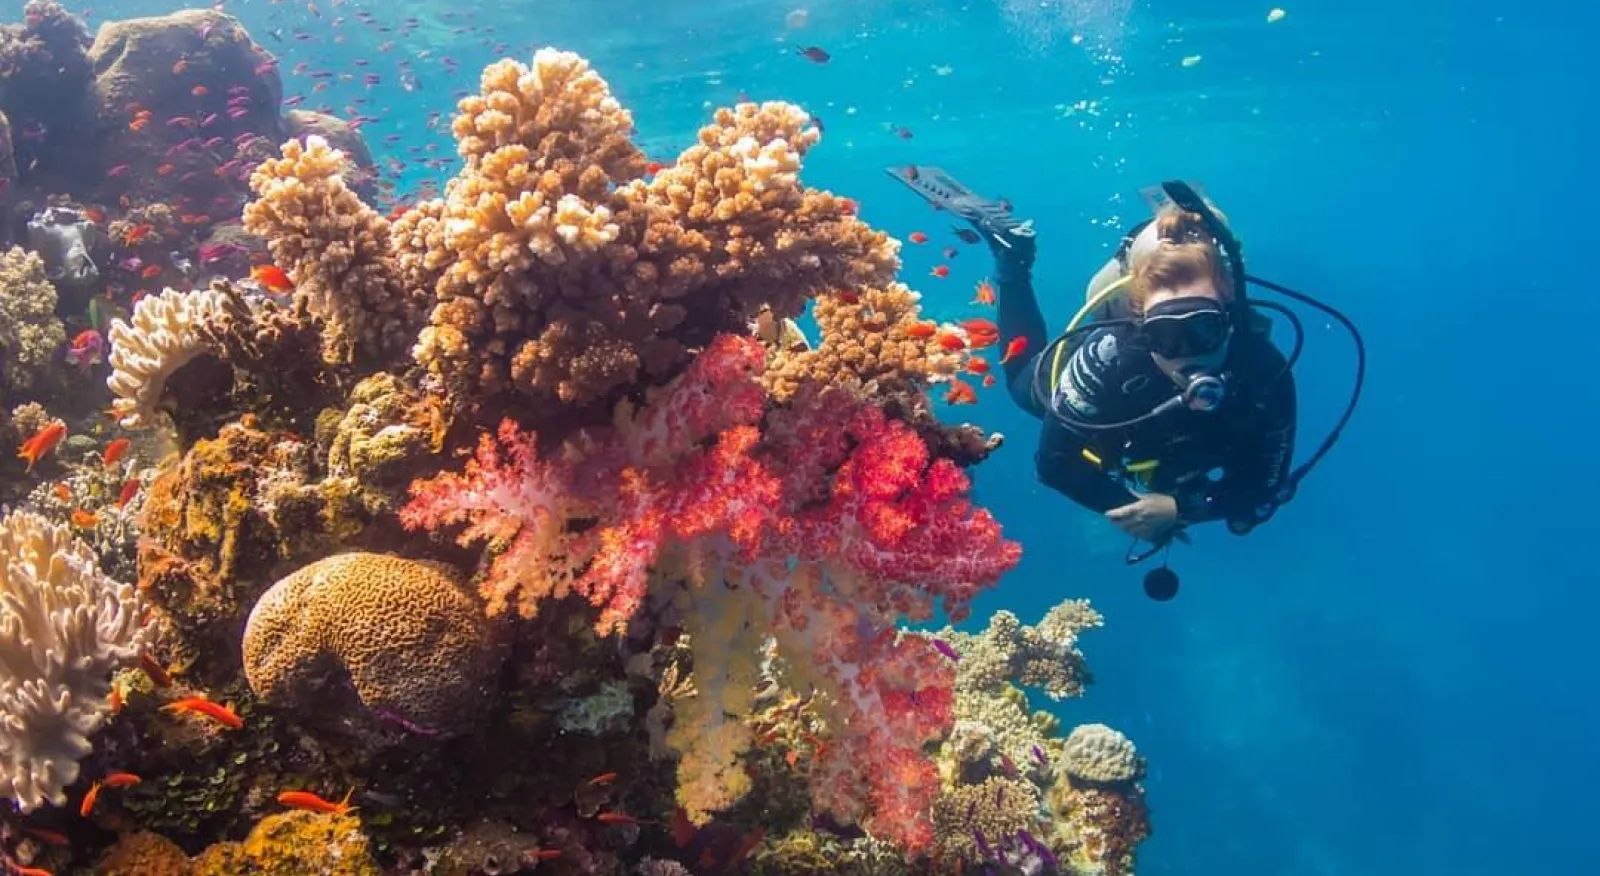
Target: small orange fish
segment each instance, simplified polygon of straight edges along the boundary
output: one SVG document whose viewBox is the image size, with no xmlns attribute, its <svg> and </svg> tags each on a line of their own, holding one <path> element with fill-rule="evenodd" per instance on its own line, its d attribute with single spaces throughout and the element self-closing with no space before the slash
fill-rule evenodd
<svg viewBox="0 0 1600 876">
<path fill-rule="evenodd" d="M 926 339 L 931 337 L 937 332 L 937 326 L 933 323 L 926 321 L 914 323 L 906 328 L 905 333 L 908 338 L 915 339 Z"/>
<path fill-rule="evenodd" d="M 91 529 L 95 527 L 98 521 L 97 514 L 78 507 L 72 511 L 70 515 L 70 521 L 73 527 L 81 529 Z"/>
<path fill-rule="evenodd" d="M 975 349 L 981 349 L 998 343 L 1000 337 L 998 327 L 990 320 L 978 318 L 964 320 L 961 325 L 967 336 L 968 343 Z"/>
<path fill-rule="evenodd" d="M 952 332 L 941 332 L 937 338 L 937 342 L 941 348 L 947 351 L 959 351 L 967 346 L 967 342 L 958 335 Z"/>
<path fill-rule="evenodd" d="M 915 244 L 925 244 L 929 239 L 926 233 L 919 231 L 915 231 L 908 234 L 908 239 Z"/>
<path fill-rule="evenodd" d="M 992 373 L 984 376 L 982 383 L 983 388 L 992 388 L 996 382 L 996 378 Z"/>
<path fill-rule="evenodd" d="M 856 216 L 859 212 L 859 206 L 857 202 L 848 198 L 841 198 L 839 204 L 841 214 L 845 216 Z"/>
<path fill-rule="evenodd" d="M 191 89 L 191 93 L 195 96 L 200 97 L 206 96 L 209 92 L 209 89 L 203 85 L 196 85 Z"/>
<path fill-rule="evenodd" d="M 171 69 L 172 75 L 180 75 L 188 68 L 189 64 L 188 60 L 185 58 L 181 58 L 173 64 Z"/>
<path fill-rule="evenodd" d="M 117 501 L 118 508 L 125 507 L 137 494 L 141 486 L 141 482 L 137 479 L 131 479 L 124 483 L 119 493 Z"/>
<path fill-rule="evenodd" d="M 69 846 L 69 840 L 64 834 L 54 831 L 41 828 L 28 827 L 23 830 L 28 835 L 49 845 L 58 846 Z"/>
<path fill-rule="evenodd" d="M 276 799 L 279 804 L 287 807 L 337 815 L 346 815 L 357 809 L 348 803 L 353 793 L 353 787 L 340 802 L 336 803 L 327 800 L 312 792 L 295 790 L 281 792 Z"/>
<path fill-rule="evenodd" d="M 1022 336 L 1015 337 L 1008 343 L 1000 360 L 1001 365 L 1022 354 L 1027 348 L 1027 338 Z"/>
<path fill-rule="evenodd" d="M 72 500 L 72 494 L 67 484 L 58 481 L 54 486 L 54 493 L 59 500 L 65 503 L 70 503 Z"/>
<path fill-rule="evenodd" d="M 177 700 L 162 707 L 163 711 L 178 713 L 198 714 L 215 721 L 230 729 L 242 729 L 245 723 L 232 709 L 199 696 L 194 696 Z"/>
<path fill-rule="evenodd" d="M 58 419 L 45 426 L 22 444 L 17 457 L 28 461 L 29 472 L 37 461 L 57 446 L 67 436 L 67 429 L 64 422 Z"/>
<path fill-rule="evenodd" d="M 659 173 L 667 166 L 663 163 L 658 161 L 651 161 L 646 164 L 645 171 L 646 175 L 654 175 Z"/>
<path fill-rule="evenodd" d="M 980 357 L 972 357 L 966 361 L 965 369 L 969 374 L 980 375 L 989 373 L 990 369 L 988 361 Z"/>
<path fill-rule="evenodd" d="M 550 849 L 536 847 L 524 855 L 538 861 L 552 860 L 560 858 L 563 853 L 558 849 Z"/>
<path fill-rule="evenodd" d="M 160 275 L 163 269 L 158 265 L 151 265 L 145 266 L 141 272 L 141 276 L 146 279 L 150 279 Z"/>
<path fill-rule="evenodd" d="M 124 245 L 131 246 L 137 243 L 145 237 L 154 227 L 148 223 L 143 223 L 130 228 L 124 236 Z"/>
<path fill-rule="evenodd" d="M 930 271 L 931 276 L 939 278 L 945 278 L 949 276 L 949 267 L 943 264 L 936 266 Z"/>
<path fill-rule="evenodd" d="M 606 825 L 637 825 L 649 823 L 654 823 L 620 812 L 599 812 L 594 819 Z"/>
<path fill-rule="evenodd" d="M 120 771 L 114 771 L 106 775 L 103 781 L 103 786 L 107 788 L 121 788 L 130 787 L 138 784 L 143 780 L 138 775 Z"/>
<path fill-rule="evenodd" d="M 262 264 L 252 268 L 251 277 L 268 289 L 275 292 L 283 292 L 293 288 L 293 283 L 285 271 L 281 268 L 273 264 Z"/>
<path fill-rule="evenodd" d="M 140 131 L 148 125 L 148 118 L 138 118 L 130 122 L 128 126 L 131 131 L 136 132 Z"/>
<path fill-rule="evenodd" d="M 103 784 L 98 781 L 92 783 L 89 789 L 85 794 L 80 804 L 79 812 L 81 817 L 85 818 L 89 817 L 94 807 Z"/>
<path fill-rule="evenodd" d="M 31 867 L 14 868 L 15 876 L 55 876 L 52 872 L 43 868 Z"/>
<path fill-rule="evenodd" d="M 589 784 L 596 786 L 602 786 L 607 785 L 615 781 L 618 777 L 618 772 L 607 772 L 596 776 L 589 780 Z"/>
<path fill-rule="evenodd" d="M 120 437 L 108 443 L 103 451 L 102 458 L 103 465 L 110 466 L 122 459 L 126 454 L 132 444 L 128 437 Z"/>
<path fill-rule="evenodd" d="M 164 163 L 159 166 L 156 169 L 157 174 L 164 177 L 169 175 L 175 171 L 175 165 L 171 163 Z"/>
<path fill-rule="evenodd" d="M 976 286 L 974 304 L 993 306 L 996 302 L 995 291 L 993 286 L 986 278 L 978 282 Z"/>
<path fill-rule="evenodd" d="M 113 715 L 120 713 L 123 705 L 123 697 L 120 685 L 113 684 L 109 698 L 109 709 Z"/>
<path fill-rule="evenodd" d="M 952 379 L 951 384 L 951 389 L 945 396 L 945 401 L 951 405 L 964 404 L 972 404 L 977 402 L 976 393 L 972 386 L 959 379 Z"/>
</svg>

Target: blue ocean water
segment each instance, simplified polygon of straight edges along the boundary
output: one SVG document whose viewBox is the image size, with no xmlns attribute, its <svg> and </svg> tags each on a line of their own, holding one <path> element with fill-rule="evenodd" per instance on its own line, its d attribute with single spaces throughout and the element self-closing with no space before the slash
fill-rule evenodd
<svg viewBox="0 0 1600 876">
<path fill-rule="evenodd" d="M 1367 397 L 1342 442 L 1279 518 L 1245 540 L 1206 530 L 1172 557 L 1186 584 L 1175 603 L 1147 602 L 1110 528 L 1034 482 L 1031 444 L 1037 428 L 996 391 L 949 414 L 1007 433 L 1008 445 L 978 472 L 978 494 L 1026 547 L 1024 564 L 977 607 L 976 617 L 1004 606 L 1031 620 L 1066 595 L 1091 597 L 1108 622 L 1084 641 L 1098 683 L 1060 711 L 1067 722 L 1105 721 L 1128 731 L 1148 757 L 1155 833 L 1140 857 L 1145 875 L 1600 873 L 1600 852 L 1585 834 L 1600 771 L 1600 669 L 1591 647 L 1600 598 L 1587 550 L 1599 477 L 1591 450 L 1595 320 L 1587 222 L 1597 69 L 1587 43 L 1600 14 L 1584 3 L 1285 0 L 1282 20 L 1268 22 L 1272 2 L 1145 0 L 574 0 L 310 4 L 233 0 L 222 5 L 283 59 L 286 90 L 345 113 L 377 116 L 366 130 L 379 159 L 393 163 L 398 197 L 451 170 L 418 163 L 450 152 L 446 135 L 426 125 L 490 58 L 552 44 L 588 56 L 635 114 L 645 146 L 664 159 L 689 142 L 711 108 L 746 96 L 799 102 L 824 121 L 827 135 L 806 166 L 807 181 L 860 199 L 864 218 L 900 237 L 924 230 L 934 242 L 905 249 L 906 275 L 938 317 L 972 316 L 972 286 L 992 269 L 979 247 L 944 260 L 947 224 L 880 171 L 908 163 L 945 167 L 978 191 L 1007 195 L 1040 231 L 1036 284 L 1054 325 L 1071 316 L 1088 276 L 1144 210 L 1137 189 L 1170 176 L 1201 180 L 1244 237 L 1252 271 L 1327 299 L 1361 323 L 1371 358 Z M 1299 379 L 1302 454 L 1328 429 L 1349 388 L 1352 349 L 1337 328 L 1313 314 Z M 99 3 L 96 20 L 172 11 L 154 1 Z M 318 94 L 297 64 L 354 75 Z M 796 45 L 826 48 L 827 65 L 795 56 Z M 419 88 L 401 88 L 398 60 L 411 61 Z"/>
</svg>

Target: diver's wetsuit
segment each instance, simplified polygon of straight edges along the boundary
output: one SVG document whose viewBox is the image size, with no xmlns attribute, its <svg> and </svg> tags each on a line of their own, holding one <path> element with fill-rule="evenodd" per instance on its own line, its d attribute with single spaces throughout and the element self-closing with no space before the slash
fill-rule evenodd
<svg viewBox="0 0 1600 876">
<path fill-rule="evenodd" d="M 1086 449 L 1111 466 L 1122 460 L 1160 460 L 1145 484 L 1151 490 L 1175 497 L 1182 524 L 1224 520 L 1240 535 L 1269 518 L 1275 509 L 1277 494 L 1289 475 L 1296 420 L 1296 390 L 1282 354 L 1264 334 L 1235 332 L 1224 368 L 1230 375 L 1227 397 L 1218 411 L 1200 412 L 1179 408 L 1123 430 L 1074 429 L 1042 407 L 1033 390 L 1036 358 L 1046 352 L 1049 339 L 1032 287 L 1029 266 L 1000 257 L 997 261 L 998 324 L 1002 348 L 1017 336 L 1026 337 L 1029 355 L 1014 358 L 1003 366 L 1010 395 L 1020 407 L 1044 421 L 1035 461 L 1040 480 L 1083 506 L 1102 513 L 1134 501 L 1138 497 L 1084 455 Z M 1138 344 L 1134 328 L 1122 324 L 1086 333 L 1065 361 L 1059 385 L 1041 393 L 1070 418 L 1090 423 L 1118 423 L 1143 415 L 1176 394 L 1173 383 Z M 1219 481 L 1204 476 L 1217 468 L 1224 473 Z"/>
</svg>

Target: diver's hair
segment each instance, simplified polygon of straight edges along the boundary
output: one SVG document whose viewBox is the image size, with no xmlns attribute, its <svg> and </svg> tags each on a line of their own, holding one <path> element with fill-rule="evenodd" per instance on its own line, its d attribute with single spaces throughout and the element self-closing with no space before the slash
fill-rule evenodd
<svg viewBox="0 0 1600 876">
<path fill-rule="evenodd" d="M 1151 293 L 1159 289 L 1170 289 L 1209 279 L 1225 303 L 1233 298 L 1232 282 L 1221 253 L 1204 220 L 1199 214 L 1183 210 L 1169 204 L 1159 211 L 1155 220 L 1159 241 L 1156 248 L 1134 263 L 1127 297 L 1135 314 L 1143 314 L 1146 302 Z"/>
</svg>

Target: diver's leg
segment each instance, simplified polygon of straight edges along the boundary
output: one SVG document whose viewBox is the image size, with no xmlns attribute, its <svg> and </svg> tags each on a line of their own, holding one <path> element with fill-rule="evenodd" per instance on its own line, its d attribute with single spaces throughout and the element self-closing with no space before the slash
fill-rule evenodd
<svg viewBox="0 0 1600 876">
<path fill-rule="evenodd" d="M 1036 417 L 1044 417 L 1046 403 L 1053 388 L 1047 386 L 1034 389 L 1035 367 L 1047 344 L 1046 325 L 1032 286 L 1031 268 L 1013 264 L 1003 253 L 997 252 L 997 325 L 1000 336 L 1000 351 L 1008 349 L 1017 337 L 1026 340 L 1024 352 L 1003 364 L 1004 378 L 1013 401 L 1024 410 Z"/>
</svg>

